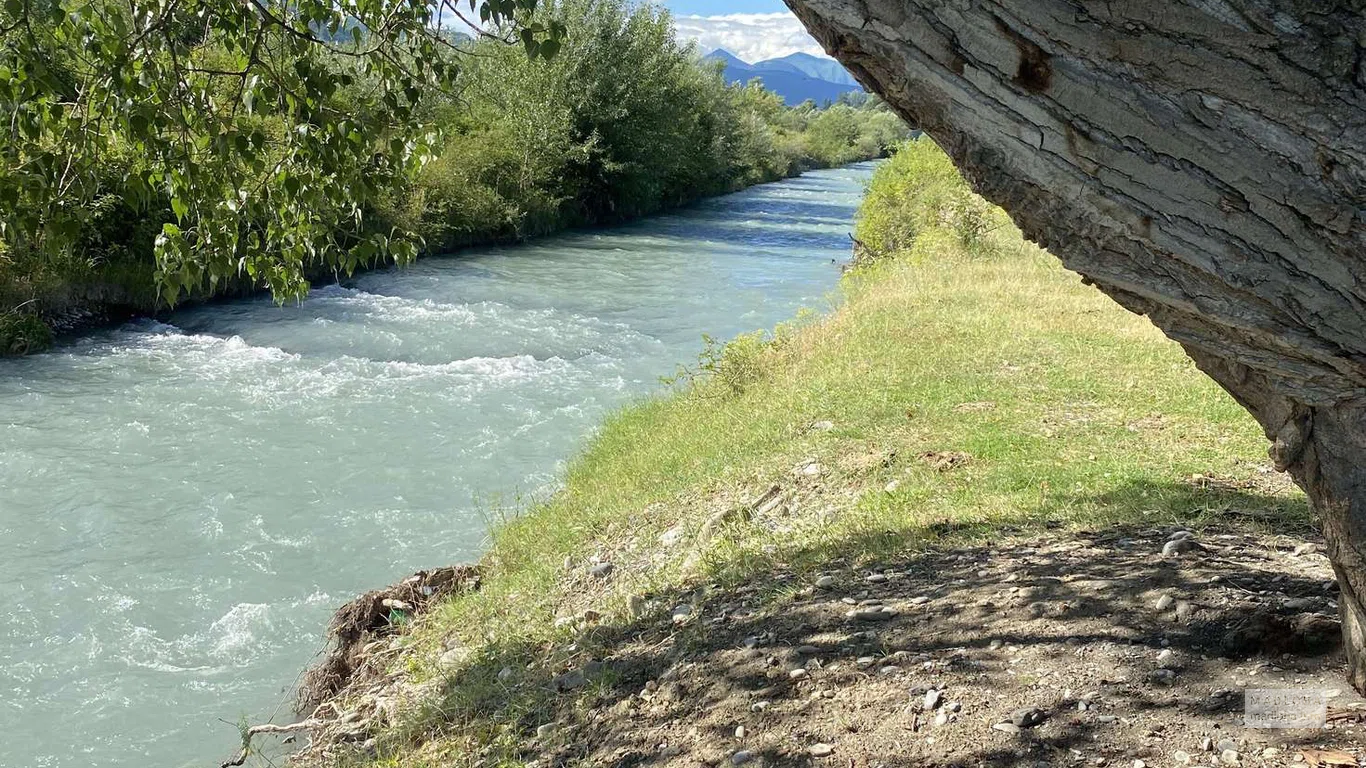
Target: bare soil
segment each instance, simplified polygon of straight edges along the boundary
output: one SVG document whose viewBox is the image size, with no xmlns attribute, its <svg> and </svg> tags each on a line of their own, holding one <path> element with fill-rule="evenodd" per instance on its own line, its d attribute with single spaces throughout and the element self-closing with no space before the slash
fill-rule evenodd
<svg viewBox="0 0 1366 768">
<path fill-rule="evenodd" d="M 1300 540 L 1206 531 L 1182 554 L 1162 556 L 1167 541 L 1189 535 L 1165 528 L 1003 539 L 988 545 L 928 552 L 858 570 L 836 561 L 815 584 L 779 571 L 738 587 L 650 597 L 641 619 L 625 627 L 598 627 L 599 658 L 578 658 L 551 682 L 595 692 L 587 699 L 566 693 L 556 717 L 525 742 L 529 765 L 657 766 L 744 765 L 821 766 L 1040 766 L 1311 765 L 1363 755 L 1366 703 L 1343 683 L 1334 576 L 1326 558 Z M 1329 723 L 1324 729 L 1260 729 L 1244 727 L 1243 699 L 1246 688 L 1327 690 Z"/>
</svg>

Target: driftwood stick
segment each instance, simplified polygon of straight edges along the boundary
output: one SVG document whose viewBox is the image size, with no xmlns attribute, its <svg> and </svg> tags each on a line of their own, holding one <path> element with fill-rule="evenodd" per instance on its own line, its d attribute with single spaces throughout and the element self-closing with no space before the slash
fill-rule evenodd
<svg viewBox="0 0 1366 768">
<path fill-rule="evenodd" d="M 249 727 L 243 735 L 243 745 L 239 752 L 233 759 L 221 763 L 220 768 L 231 768 L 243 765 L 250 752 L 251 742 L 254 737 L 261 734 L 282 734 L 308 730 L 323 726 L 323 721 L 312 719 L 285 725 L 271 724 L 261 724 Z"/>
</svg>

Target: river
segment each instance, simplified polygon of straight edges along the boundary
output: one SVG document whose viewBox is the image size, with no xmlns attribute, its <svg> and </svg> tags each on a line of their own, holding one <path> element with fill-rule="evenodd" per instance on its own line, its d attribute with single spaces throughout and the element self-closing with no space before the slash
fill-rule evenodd
<svg viewBox="0 0 1366 768">
<path fill-rule="evenodd" d="M 802 307 L 827 308 L 849 245 L 852 216 L 873 165 L 863 164 L 758 187 L 623 227 L 553 237 L 520 247 L 482 249 L 317 288 L 303 304 L 280 307 L 263 298 L 203 306 L 71 340 L 50 353 L 0 364 L 0 580 L 9 610 L 0 626 L 0 766 L 15 768 L 214 766 L 237 746 L 236 720 L 289 722 L 292 685 L 319 650 L 330 612 L 354 595 L 428 567 L 475 559 L 482 553 L 491 512 L 552 491 L 563 464 L 611 409 L 662 386 L 658 380 L 700 352 L 702 333 L 722 338 L 782 322 Z"/>
</svg>

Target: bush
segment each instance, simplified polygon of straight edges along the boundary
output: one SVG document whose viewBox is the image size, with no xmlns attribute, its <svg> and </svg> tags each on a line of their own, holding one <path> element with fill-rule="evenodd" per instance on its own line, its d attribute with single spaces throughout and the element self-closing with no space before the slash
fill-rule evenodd
<svg viewBox="0 0 1366 768">
<path fill-rule="evenodd" d="M 918 239 L 931 230 L 941 230 L 951 234 L 962 247 L 970 251 L 977 250 L 986 234 L 1005 222 L 1005 214 L 972 191 L 944 152 L 927 137 L 898 144 L 891 158 L 876 171 L 856 219 L 856 236 L 874 255 L 881 256 L 901 252 L 913 252 Z"/>
<path fill-rule="evenodd" d="M 52 344 L 52 331 L 37 315 L 17 312 L 0 314 L 0 356 L 20 356 L 45 349 Z"/>
</svg>

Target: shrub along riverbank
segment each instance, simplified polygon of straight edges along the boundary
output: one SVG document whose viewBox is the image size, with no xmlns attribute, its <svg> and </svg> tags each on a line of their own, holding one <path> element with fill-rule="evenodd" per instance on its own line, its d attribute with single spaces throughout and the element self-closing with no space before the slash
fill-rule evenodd
<svg viewBox="0 0 1366 768">
<path fill-rule="evenodd" d="M 371 225 L 417 233 L 432 254 L 480 244 L 517 241 L 576 227 L 611 224 L 801 172 L 881 156 L 907 129 L 881 104 L 784 107 L 779 97 L 758 87 L 726 86 L 716 65 L 700 61 L 693 46 L 678 41 L 668 12 L 619 0 L 564 0 L 544 5 L 542 12 L 566 22 L 567 38 L 553 59 L 531 59 L 519 48 L 492 41 L 466 42 L 458 93 L 424 101 L 428 123 L 442 134 L 435 158 L 394 185 L 386 198 L 364 214 Z M 167 200 L 133 204 L 137 196 L 119 186 L 136 157 L 108 157 L 99 203 L 86 212 L 77 247 L 61 258 L 0 250 L 0 356 L 41 348 L 49 336 L 45 321 L 71 320 L 93 310 L 144 313 L 163 307 L 155 285 L 152 246 L 163 221 L 173 220 Z M 255 285 L 219 285 L 217 293 L 250 291 Z M 266 123 L 262 131 L 267 138 L 286 128 Z"/>
<path fill-rule="evenodd" d="M 562 492 L 495 527 L 479 587 L 414 618 L 400 608 L 378 627 L 359 683 L 313 714 L 326 738 L 311 755 L 329 764 L 414 767 L 588 764 L 805 764 L 834 750 L 840 764 L 923 748 L 930 752 L 904 764 L 1014 764 L 1006 753 L 981 758 L 984 740 L 1009 741 L 989 716 L 1037 697 L 1069 687 L 1039 660 L 1039 677 L 983 678 L 972 669 L 1015 669 L 1001 660 L 933 666 L 955 643 L 993 654 L 986 640 L 1042 632 L 1044 625 L 1006 626 L 1018 614 L 1048 620 L 1028 593 L 1072 578 L 1067 569 L 1036 582 L 1035 545 L 992 558 L 951 549 L 934 565 L 887 567 L 941 547 L 983 544 L 1009 531 L 1091 541 L 1072 568 L 1105 561 L 1088 531 L 1133 524 L 1306 529 L 1307 513 L 1301 494 L 1268 469 L 1261 435 L 1251 419 L 1148 322 L 1121 309 L 1022 238 L 1003 213 L 972 194 L 936 146 L 912 142 L 879 169 L 861 213 L 857 234 L 876 253 L 844 278 L 844 304 L 827 317 L 739 339 L 704 360 L 703 371 L 676 392 L 649 399 L 614 415 L 569 467 Z M 844 618 L 848 605 L 902 577 L 940 598 L 949 573 L 983 581 L 961 637 L 943 635 L 962 607 L 944 607 L 928 625 L 910 631 L 888 612 L 877 625 Z M 964 743 L 925 748 L 919 704 L 907 708 L 906 690 L 960 670 L 974 681 L 952 683 L 942 700 L 964 702 Z M 1134 606 L 1151 605 L 1144 591 L 1175 572 L 1149 573 L 1160 537 L 1106 578 L 1136 579 Z M 1105 632 L 1103 622 L 1059 634 Z M 1069 653 L 1048 644 L 1042 655 Z M 961 715 L 945 708 L 945 725 Z"/>
</svg>

